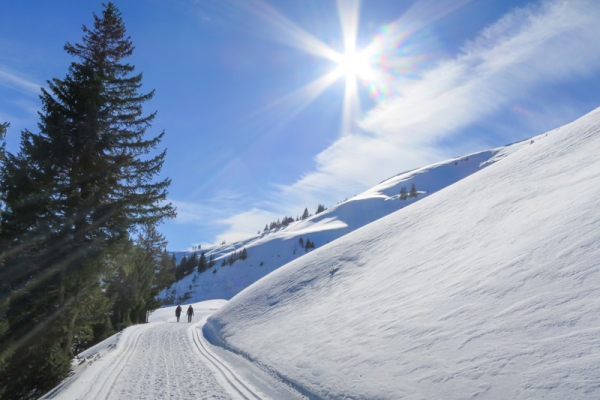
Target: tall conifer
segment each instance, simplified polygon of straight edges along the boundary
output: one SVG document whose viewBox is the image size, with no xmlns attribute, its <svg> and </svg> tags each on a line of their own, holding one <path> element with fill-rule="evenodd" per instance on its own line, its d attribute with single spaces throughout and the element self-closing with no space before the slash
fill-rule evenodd
<svg viewBox="0 0 600 400">
<path fill-rule="evenodd" d="M 3 206 L 0 222 L 0 321 L 7 321 L 9 327 L 0 344 L 0 370 L 6 366 L 0 386 L 6 384 L 5 398 L 23 398 L 38 397 L 65 375 L 65 357 L 72 355 L 74 334 L 79 320 L 91 318 L 82 307 L 83 299 L 96 292 L 107 269 L 106 255 L 111 247 L 128 240 L 130 235 L 141 226 L 154 225 L 176 213 L 165 201 L 170 179 L 157 180 L 166 152 L 154 152 L 164 133 L 149 138 L 145 136 L 156 114 L 143 114 L 142 105 L 153 97 L 154 92 L 140 93 L 142 75 L 133 73 L 134 67 L 124 61 L 134 50 L 118 9 L 110 2 L 105 5 L 101 17 L 94 15 L 93 30 L 84 26 L 82 44 L 65 44 L 65 51 L 75 58 L 65 78 L 48 81 L 48 90 L 42 89 L 39 133 L 23 131 L 18 155 L 7 154 L 0 175 L 0 200 Z"/>
<path fill-rule="evenodd" d="M 208 267 L 208 263 L 205 254 L 205 252 L 202 252 L 198 263 L 198 272 L 201 273 L 205 271 Z"/>
</svg>

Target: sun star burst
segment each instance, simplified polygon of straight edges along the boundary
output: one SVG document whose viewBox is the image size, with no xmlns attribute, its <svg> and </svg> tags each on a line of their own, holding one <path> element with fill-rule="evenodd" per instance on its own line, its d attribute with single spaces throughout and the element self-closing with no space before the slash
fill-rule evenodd
<svg viewBox="0 0 600 400">
<path fill-rule="evenodd" d="M 346 76 L 346 78 L 354 77 L 365 78 L 368 74 L 370 68 L 367 57 L 366 58 L 364 54 L 351 52 L 341 55 L 338 61 L 338 67 L 340 71 L 341 75 Z"/>
<path fill-rule="evenodd" d="M 351 134 L 360 130 L 357 122 L 361 114 L 359 82 L 365 87 L 370 98 L 376 101 L 384 101 L 396 95 L 398 83 L 414 77 L 419 66 L 425 61 L 427 54 L 422 50 L 424 47 L 423 36 L 414 36 L 415 32 L 422 31 L 424 26 L 473 0 L 457 0 L 453 3 L 442 0 L 419 0 L 395 21 L 381 28 L 381 32 L 367 45 L 362 49 L 357 49 L 357 40 L 360 17 L 361 0 L 336 0 L 344 45 L 344 52 L 337 51 L 288 19 L 264 0 L 235 0 L 237 4 L 261 21 L 260 30 L 274 40 L 332 61 L 335 66 L 330 72 L 313 80 L 292 93 L 274 101 L 256 114 L 281 108 L 283 114 L 279 121 L 289 121 L 306 107 L 317 97 L 338 80 L 345 79 L 345 84 L 341 120 L 341 135 Z M 414 43 L 417 38 L 421 38 L 421 43 Z"/>
</svg>

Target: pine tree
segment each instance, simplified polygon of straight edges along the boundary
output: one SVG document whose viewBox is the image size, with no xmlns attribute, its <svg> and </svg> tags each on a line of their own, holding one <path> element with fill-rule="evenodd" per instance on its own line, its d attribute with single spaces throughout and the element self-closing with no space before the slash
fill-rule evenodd
<svg viewBox="0 0 600 400">
<path fill-rule="evenodd" d="M 0 163 L 4 160 L 5 144 L 5 140 L 4 138 L 7 132 L 7 130 L 10 125 L 10 124 L 6 122 L 0 124 Z"/>
<path fill-rule="evenodd" d="M 187 256 L 183 256 L 181 260 L 177 266 L 175 274 L 175 278 L 177 281 L 182 279 L 186 274 L 186 272 L 188 268 L 188 261 Z"/>
<path fill-rule="evenodd" d="M 191 273 L 195 269 L 199 266 L 198 265 L 199 260 L 196 252 L 194 252 L 190 258 L 189 263 L 187 274 Z"/>
<path fill-rule="evenodd" d="M 229 265 L 233 265 L 234 262 L 238 259 L 238 255 L 237 251 L 234 250 L 230 255 L 229 260 L 228 258 L 228 263 Z"/>
<path fill-rule="evenodd" d="M 412 183 L 410 191 L 408 196 L 411 197 L 417 197 L 417 192 L 416 187 L 414 183 Z"/>
<path fill-rule="evenodd" d="M 156 284 L 159 289 L 168 289 L 175 280 L 174 268 L 172 260 L 165 248 L 160 257 L 160 264 L 159 269 L 157 273 L 156 280 Z"/>
<path fill-rule="evenodd" d="M 400 190 L 400 196 L 399 196 L 401 200 L 406 200 L 408 198 L 408 194 L 407 190 L 405 186 L 402 186 Z"/>
<path fill-rule="evenodd" d="M 201 273 L 205 271 L 208 267 L 207 261 L 206 259 L 205 252 L 202 252 L 198 263 L 198 272 Z"/>
<path fill-rule="evenodd" d="M 307 239 L 305 243 L 305 250 L 307 253 L 309 249 L 313 249 L 315 248 L 315 244 L 309 239 Z"/>
<path fill-rule="evenodd" d="M 309 217 L 309 213 L 307 208 L 306 207 L 301 217 L 302 220 L 307 219 Z"/>
<path fill-rule="evenodd" d="M 111 313 L 114 327 L 120 330 L 132 324 L 145 322 L 147 311 L 152 311 L 160 306 L 156 298 L 161 289 L 156 285 L 157 279 L 156 271 L 160 269 L 160 256 L 166 243 L 163 236 L 159 234 L 154 226 L 147 226 L 140 234 L 136 241 L 128 241 L 120 248 L 117 256 L 113 258 L 113 262 L 117 267 L 112 278 L 105 278 L 108 282 L 107 294 L 113 298 L 113 308 Z"/>
<path fill-rule="evenodd" d="M 146 159 L 147 154 L 158 146 L 164 133 L 149 139 L 145 136 L 156 114 L 143 115 L 142 104 L 151 99 L 154 93 L 140 94 L 142 74 L 133 75 L 134 67 L 122 61 L 132 54 L 133 46 L 126 32 L 120 13 L 111 2 L 104 6 L 102 17 L 94 16 L 94 29 L 83 28 L 83 44 L 65 44 L 66 52 L 76 58 L 64 79 L 54 79 L 48 82 L 49 91 L 42 89 L 39 133 L 22 132 L 20 152 L 16 155 L 7 154 L 0 175 L 0 202 L 4 205 L 0 221 L 0 304 L 4 304 L 0 317 L 8 320 L 9 328 L 0 345 L 0 361 L 24 368 L 19 376 L 2 375 L 0 385 L 10 381 L 5 398 L 39 397 L 40 391 L 53 387 L 65 374 L 64 369 L 50 367 L 40 372 L 33 363 L 62 365 L 62 359 L 72 354 L 73 338 L 84 313 L 84 300 L 98 291 L 102 276 L 110 270 L 109 256 L 111 249 L 128 241 L 130 233 L 145 225 L 153 225 L 176 214 L 171 205 L 164 203 L 170 180 L 154 181 L 162 167 L 165 151 Z M 46 375 L 31 377 L 33 370 Z M 36 329 L 40 323 L 49 329 Z"/>
<path fill-rule="evenodd" d="M 315 215 L 320 213 L 326 210 L 325 206 L 321 204 L 318 204 L 318 205 Z"/>
</svg>

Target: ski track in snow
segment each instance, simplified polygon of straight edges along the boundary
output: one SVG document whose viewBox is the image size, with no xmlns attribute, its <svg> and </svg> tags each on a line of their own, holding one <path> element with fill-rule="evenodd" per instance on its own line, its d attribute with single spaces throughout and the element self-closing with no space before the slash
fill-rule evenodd
<svg viewBox="0 0 600 400">
<path fill-rule="evenodd" d="M 230 392 L 237 393 L 234 384 L 230 383 L 231 389 L 225 390 L 222 385 L 222 380 L 215 377 L 212 370 L 206 365 L 206 360 L 199 356 L 200 352 L 196 350 L 197 344 L 189 340 L 189 332 L 196 329 L 197 324 L 167 322 L 163 323 L 133 326 L 120 344 L 122 353 L 111 360 L 110 364 L 102 368 L 102 372 L 80 399 L 92 399 L 96 400 L 109 399 L 214 399 L 249 398 L 244 396 L 232 396 Z"/>
<path fill-rule="evenodd" d="M 189 332 L 194 345 L 194 349 L 197 354 L 201 355 L 203 359 L 208 360 L 209 362 L 216 371 L 227 383 L 234 390 L 244 399 L 251 400 L 259 400 L 262 398 L 252 389 L 239 378 L 232 369 L 227 366 L 223 361 L 210 352 L 202 335 L 201 327 L 197 327 Z"/>
<path fill-rule="evenodd" d="M 167 398 L 187 399 L 196 398 L 225 399 L 231 398 L 223 389 L 206 364 L 205 359 L 198 357 L 197 344 L 189 340 L 189 332 L 198 329 L 186 323 L 164 323 L 145 330 L 136 341 L 137 351 L 131 353 L 123 367 L 115 369 L 113 373 L 118 374 L 106 396 L 101 395 L 96 399 L 113 398 L 136 398 L 140 399 Z"/>
<path fill-rule="evenodd" d="M 212 351 L 202 334 L 202 327 L 207 317 L 200 315 L 200 323 L 175 322 L 173 318 L 167 321 L 133 326 L 123 331 L 115 349 L 89 363 L 83 371 L 69 378 L 43 398 L 48 399 L 91 399 L 95 400 L 114 399 L 231 399 L 258 400 L 270 398 L 251 386 L 235 370 Z"/>
</svg>

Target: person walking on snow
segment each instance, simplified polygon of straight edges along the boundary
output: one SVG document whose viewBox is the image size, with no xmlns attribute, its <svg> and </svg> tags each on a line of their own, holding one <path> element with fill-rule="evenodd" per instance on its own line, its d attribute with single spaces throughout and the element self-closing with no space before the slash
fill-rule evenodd
<svg viewBox="0 0 600 400">
<path fill-rule="evenodd" d="M 194 311 L 192 305 L 189 305 L 188 309 L 187 310 L 188 321 L 189 323 L 192 322 L 192 318 L 194 314 Z"/>
<path fill-rule="evenodd" d="M 175 314 L 177 318 L 177 322 L 179 322 L 180 317 L 182 310 L 181 305 L 178 305 L 175 311 Z"/>
</svg>

